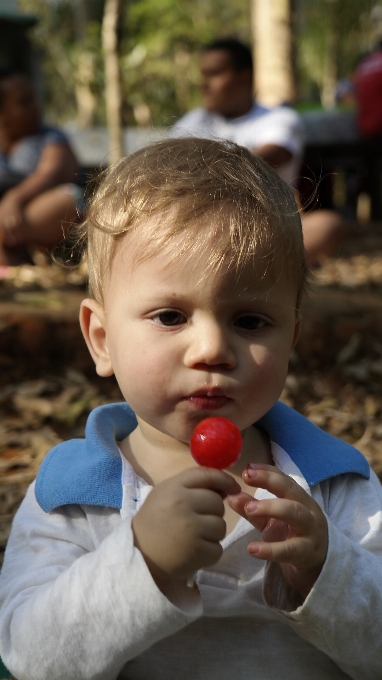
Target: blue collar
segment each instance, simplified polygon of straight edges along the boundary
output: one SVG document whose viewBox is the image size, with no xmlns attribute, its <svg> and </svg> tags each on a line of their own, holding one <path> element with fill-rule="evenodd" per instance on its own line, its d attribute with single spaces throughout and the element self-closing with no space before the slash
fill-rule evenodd
<svg viewBox="0 0 382 680">
<path fill-rule="evenodd" d="M 122 465 L 121 456 L 116 442 L 125 438 L 137 425 L 135 414 L 125 402 L 100 406 L 92 411 L 87 421 L 85 438 L 66 441 L 53 448 L 41 464 L 36 483 L 35 491 L 37 500 L 42 509 L 46 512 L 67 504 L 85 504 L 118 508 L 122 508 Z M 331 477 L 347 473 L 355 473 L 367 479 L 370 475 L 369 465 L 361 453 L 350 445 L 326 433 L 290 407 L 278 402 L 257 424 L 268 432 L 270 439 L 286 451 L 311 486 Z"/>
</svg>

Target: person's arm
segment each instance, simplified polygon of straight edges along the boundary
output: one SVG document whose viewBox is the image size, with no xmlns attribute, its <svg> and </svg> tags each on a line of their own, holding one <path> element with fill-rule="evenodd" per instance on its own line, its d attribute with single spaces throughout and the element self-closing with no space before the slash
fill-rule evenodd
<svg viewBox="0 0 382 680">
<path fill-rule="evenodd" d="M 1 575 L 0 622 L 0 654 L 5 664 L 14 676 L 31 680 L 73 680 L 115 679 L 124 665 L 156 642 L 178 631 L 201 614 L 200 597 L 197 590 L 189 588 L 177 606 L 171 603 L 157 587 L 139 550 L 135 547 L 130 517 L 122 521 L 118 511 L 76 506 L 71 506 L 45 514 L 36 502 L 32 485 L 15 519 Z"/>
<path fill-rule="evenodd" d="M 1 578 L 0 621 L 0 652 L 5 664 L 15 676 L 32 680 L 84 680 L 114 680 L 123 666 L 157 642 L 180 630 L 202 614 L 201 598 L 197 587 L 188 587 L 188 583 L 198 569 L 215 563 L 223 552 L 220 543 L 225 534 L 223 497 L 241 490 L 234 478 L 219 470 L 191 468 L 155 486 L 137 513 L 122 521 L 117 510 L 71 505 L 45 514 L 38 504 L 32 487 L 16 516 L 8 544 Z"/>
<path fill-rule="evenodd" d="M 287 582 L 288 574 L 283 563 L 268 561 L 264 585 L 264 599 L 268 606 L 297 633 L 327 655 L 353 680 L 379 680 L 381 676 L 382 660 L 381 630 L 382 620 L 382 486 L 372 471 L 370 481 L 354 475 L 344 476 L 323 483 L 323 506 L 326 514 L 328 530 L 328 547 L 325 561 L 308 594 L 298 591 Z M 311 493 L 321 495 L 313 488 Z"/>
<path fill-rule="evenodd" d="M 78 165 L 70 147 L 62 143 L 54 143 L 46 146 L 43 151 L 38 165 L 35 171 L 14 187 L 8 190 L 0 201 L 0 230 L 14 232 L 14 241 L 18 243 L 18 233 L 26 228 L 24 213 L 25 206 L 35 198 L 44 192 L 60 184 L 73 182 L 78 171 Z"/>
<path fill-rule="evenodd" d="M 78 171 L 78 164 L 69 146 L 62 143 L 54 143 L 46 146 L 43 150 L 36 170 L 32 173 L 24 180 L 8 192 L 7 196 L 20 205 L 23 206 L 29 202 L 39 194 L 60 184 L 73 182 Z"/>
<path fill-rule="evenodd" d="M 293 158 L 292 154 L 289 150 L 284 147 L 280 146 L 276 144 L 265 144 L 259 147 L 255 147 L 251 149 L 252 153 L 260 157 L 272 167 L 276 169 L 288 162 Z"/>
<path fill-rule="evenodd" d="M 275 169 L 279 169 L 293 159 L 300 159 L 302 155 L 304 143 L 304 130 L 301 118 L 294 110 L 284 107 L 278 107 L 255 119 L 246 144 L 254 154 L 259 156 Z"/>
</svg>

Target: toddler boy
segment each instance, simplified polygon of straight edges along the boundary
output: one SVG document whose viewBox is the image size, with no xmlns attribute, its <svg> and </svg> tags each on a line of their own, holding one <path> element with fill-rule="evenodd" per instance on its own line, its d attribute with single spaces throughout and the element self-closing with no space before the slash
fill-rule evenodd
<svg viewBox="0 0 382 680">
<path fill-rule="evenodd" d="M 298 338 L 300 325 L 299 303 L 306 275 L 300 220 L 291 192 L 275 172 L 245 149 L 234 144 L 192 138 L 158 142 L 125 158 L 105 175 L 91 203 L 86 223 L 90 297 L 81 304 L 81 328 L 100 377 L 115 374 L 126 403 L 102 406 L 90 414 L 84 439 L 62 443 L 48 454 L 16 517 L 8 544 L 1 581 L 0 651 L 6 666 L 21 680 L 174 680 L 183 679 L 336 680 L 378 680 L 382 666 L 382 494 L 379 482 L 358 450 L 326 434 L 278 400 L 286 378 L 289 355 Z M 190 455 L 189 442 L 193 429 L 204 417 L 216 415 L 229 417 L 243 433 L 242 457 L 228 472 L 198 467 Z"/>
</svg>

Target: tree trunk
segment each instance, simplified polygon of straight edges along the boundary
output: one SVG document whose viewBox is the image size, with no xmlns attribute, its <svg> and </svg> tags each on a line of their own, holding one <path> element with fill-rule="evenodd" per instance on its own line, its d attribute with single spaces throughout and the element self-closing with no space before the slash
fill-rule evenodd
<svg viewBox="0 0 382 680">
<path fill-rule="evenodd" d="M 187 110 L 188 106 L 190 90 L 190 82 L 187 76 L 187 67 L 189 66 L 191 55 L 189 51 L 182 46 L 176 46 L 174 54 L 174 75 L 176 99 L 180 110 Z"/>
<path fill-rule="evenodd" d="M 88 51 L 79 52 L 76 62 L 75 85 L 75 93 L 77 105 L 77 126 L 80 128 L 87 128 L 93 126 L 97 105 L 97 101 L 92 91 L 91 86 L 94 80 L 95 74 L 94 54 Z"/>
<path fill-rule="evenodd" d="M 121 109 L 121 94 L 120 75 L 118 53 L 118 39 L 117 32 L 121 0 L 106 0 L 105 4 L 102 28 L 102 44 L 105 68 L 105 95 L 107 124 L 109 136 L 109 154 L 110 164 L 117 161 L 124 155 Z"/>
<path fill-rule="evenodd" d="M 328 33 L 326 54 L 323 77 L 321 97 L 322 103 L 325 108 L 332 108 L 336 106 L 335 97 L 335 87 L 338 80 L 340 49 L 341 15 L 336 5 L 331 3 L 328 8 L 328 17 L 329 29 Z"/>
<path fill-rule="evenodd" d="M 274 106 L 285 102 L 292 103 L 297 99 L 297 86 L 294 31 L 293 26 L 294 15 L 293 10 L 293 0 L 252 0 L 252 25 L 253 29 L 255 85 L 256 99 L 268 106 Z"/>
</svg>

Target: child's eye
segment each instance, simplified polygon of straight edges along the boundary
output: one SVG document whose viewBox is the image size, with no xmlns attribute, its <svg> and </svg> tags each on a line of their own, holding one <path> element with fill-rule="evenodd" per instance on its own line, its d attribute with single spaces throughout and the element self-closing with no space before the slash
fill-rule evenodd
<svg viewBox="0 0 382 680">
<path fill-rule="evenodd" d="M 248 314 L 240 317 L 234 322 L 235 326 L 248 331 L 254 331 L 262 329 L 266 324 L 265 320 L 256 315 Z"/>
<path fill-rule="evenodd" d="M 165 326 L 177 326 L 186 323 L 186 317 L 180 312 L 176 310 L 163 310 L 155 315 L 153 318 L 154 321 L 159 324 Z"/>
</svg>

